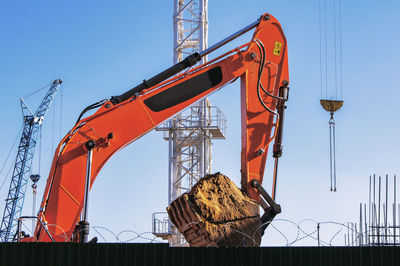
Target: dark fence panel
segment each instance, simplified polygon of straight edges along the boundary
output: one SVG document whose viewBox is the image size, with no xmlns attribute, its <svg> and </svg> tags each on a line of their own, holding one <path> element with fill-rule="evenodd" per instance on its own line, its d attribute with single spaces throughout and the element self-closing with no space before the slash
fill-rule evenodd
<svg viewBox="0 0 400 266">
<path fill-rule="evenodd" d="M 377 266 L 381 265 L 388 266 L 400 266 L 400 247 L 272 247 L 250 248 L 171 248 L 166 244 L 130 244 L 111 243 L 89 244 L 55 243 L 0 243 L 0 266 L 32 265 L 43 266 L 74 266 L 83 265 L 87 266 L 118 265 L 152 265 L 156 266 L 171 265 L 183 265 L 187 266 L 196 265 L 227 265 L 232 266 L 239 265 L 300 266 L 336 266 L 340 265 L 353 266 Z"/>
</svg>

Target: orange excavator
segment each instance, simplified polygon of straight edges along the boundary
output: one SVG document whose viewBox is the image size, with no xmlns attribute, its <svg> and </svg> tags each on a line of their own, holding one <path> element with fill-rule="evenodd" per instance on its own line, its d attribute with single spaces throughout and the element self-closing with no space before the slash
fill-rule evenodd
<svg viewBox="0 0 400 266">
<path fill-rule="evenodd" d="M 87 217 L 87 207 L 89 191 L 102 167 L 113 154 L 147 133 L 163 122 L 200 100 L 240 77 L 241 81 L 241 118 L 242 132 L 241 169 L 241 190 L 255 201 L 259 202 L 265 213 L 262 217 L 263 223 L 269 223 L 280 211 L 280 206 L 275 202 L 278 160 L 282 152 L 281 141 L 285 106 L 288 96 L 288 73 L 287 42 L 279 22 L 270 14 L 264 14 L 251 24 L 200 53 L 194 53 L 180 62 L 124 93 L 95 103 L 85 108 L 80 115 L 75 125 L 61 141 L 56 149 L 38 215 L 30 218 L 37 219 L 36 229 L 33 236 L 21 239 L 19 222 L 18 239 L 22 241 L 88 242 L 89 223 Z M 195 66 L 202 58 L 252 29 L 255 29 L 252 40 L 201 65 Z M 268 148 L 275 138 L 273 153 L 275 160 L 272 197 L 265 191 L 262 186 Z M 82 118 L 85 113 L 93 109 L 97 109 L 93 115 Z"/>
</svg>

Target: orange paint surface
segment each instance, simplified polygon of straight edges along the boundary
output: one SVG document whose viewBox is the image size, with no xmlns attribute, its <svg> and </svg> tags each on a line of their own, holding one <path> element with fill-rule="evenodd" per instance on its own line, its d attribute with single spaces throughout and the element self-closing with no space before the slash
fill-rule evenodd
<svg viewBox="0 0 400 266">
<path fill-rule="evenodd" d="M 283 80 L 288 80 L 287 43 L 279 23 L 274 17 L 270 16 L 269 20 L 261 20 L 249 45 L 243 50 L 233 50 L 225 57 L 200 66 L 166 81 L 152 88 L 145 90 L 136 97 L 115 105 L 110 102 L 105 103 L 98 109 L 96 113 L 78 122 L 64 138 L 60 143 L 56 150 L 41 204 L 41 211 L 39 217 L 43 222 L 47 222 L 48 229 L 56 241 L 70 241 L 73 232 L 83 208 L 87 154 L 85 143 L 89 140 L 95 140 L 96 146 L 93 151 L 93 156 L 91 176 L 91 186 L 95 180 L 102 167 L 113 154 L 153 129 L 161 123 L 235 79 L 241 76 L 242 140 L 241 164 L 242 180 L 242 187 L 251 198 L 258 200 L 260 195 L 248 184 L 251 179 L 263 180 L 268 146 L 272 139 L 271 134 L 274 124 L 274 115 L 266 110 L 261 104 L 257 95 L 258 70 L 260 62 L 260 53 L 255 43 L 256 38 L 264 44 L 266 50 L 264 71 L 261 77 L 261 82 L 267 91 L 276 96 Z M 147 99 L 183 82 L 199 75 L 218 66 L 222 68 L 222 81 L 217 85 L 194 97 L 173 106 L 157 112 L 152 111 L 143 102 Z M 276 109 L 276 100 L 261 92 L 261 96 L 266 105 L 272 110 Z M 51 241 L 39 224 L 36 227 L 35 236 L 40 241 Z M 274 51 L 277 42 L 282 43 L 280 52 Z M 261 147 L 265 150 L 264 154 L 257 156 L 257 152 Z M 108 138 L 109 133 L 113 134 L 112 138 Z M 254 59 L 252 53 L 257 55 Z"/>
</svg>

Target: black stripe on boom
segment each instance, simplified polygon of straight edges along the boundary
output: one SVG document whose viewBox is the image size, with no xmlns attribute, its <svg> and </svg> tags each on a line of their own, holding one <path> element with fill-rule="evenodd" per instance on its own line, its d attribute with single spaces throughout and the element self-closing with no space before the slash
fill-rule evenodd
<svg viewBox="0 0 400 266">
<path fill-rule="evenodd" d="M 159 93 L 143 101 L 149 109 L 155 112 L 161 111 L 186 101 L 208 90 L 219 84 L 222 80 L 222 72 L 221 67 L 218 66 L 199 75 L 183 82 L 166 90 Z"/>
</svg>

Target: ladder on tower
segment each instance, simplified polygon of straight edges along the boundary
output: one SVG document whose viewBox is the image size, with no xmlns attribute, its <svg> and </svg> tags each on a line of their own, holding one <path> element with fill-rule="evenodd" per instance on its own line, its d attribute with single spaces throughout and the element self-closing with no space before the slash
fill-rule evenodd
<svg viewBox="0 0 400 266">
<path fill-rule="evenodd" d="M 208 99 L 206 98 L 194 104 L 178 115 L 166 122 L 156 128 L 157 131 L 164 131 L 163 138 L 168 141 L 169 146 L 168 197 L 168 204 L 184 193 L 189 191 L 196 182 L 206 174 L 211 173 L 212 153 L 211 145 L 213 139 L 225 139 L 226 120 L 222 111 L 217 106 L 212 106 Z M 188 55 L 207 49 L 208 37 L 208 0 L 174 0 L 174 6 L 173 24 L 174 34 L 174 64 L 181 61 Z M 170 246 L 185 246 L 186 243 L 183 237 L 169 220 L 166 212 L 162 213 L 158 213 L 153 214 L 153 234 L 163 239 L 168 239 Z M 201 63 L 205 63 L 208 57 L 203 57 Z"/>
<path fill-rule="evenodd" d="M 23 207 L 27 184 L 31 170 L 33 158 L 39 132 L 45 116 L 49 108 L 62 81 L 61 78 L 53 81 L 45 96 L 42 100 L 35 113 L 33 113 L 23 99 L 20 99 L 24 123 L 17 154 L 12 175 L 6 203 L 0 229 L 0 241 L 5 242 L 11 242 L 14 237 L 19 217 L 20 217 Z"/>
</svg>

